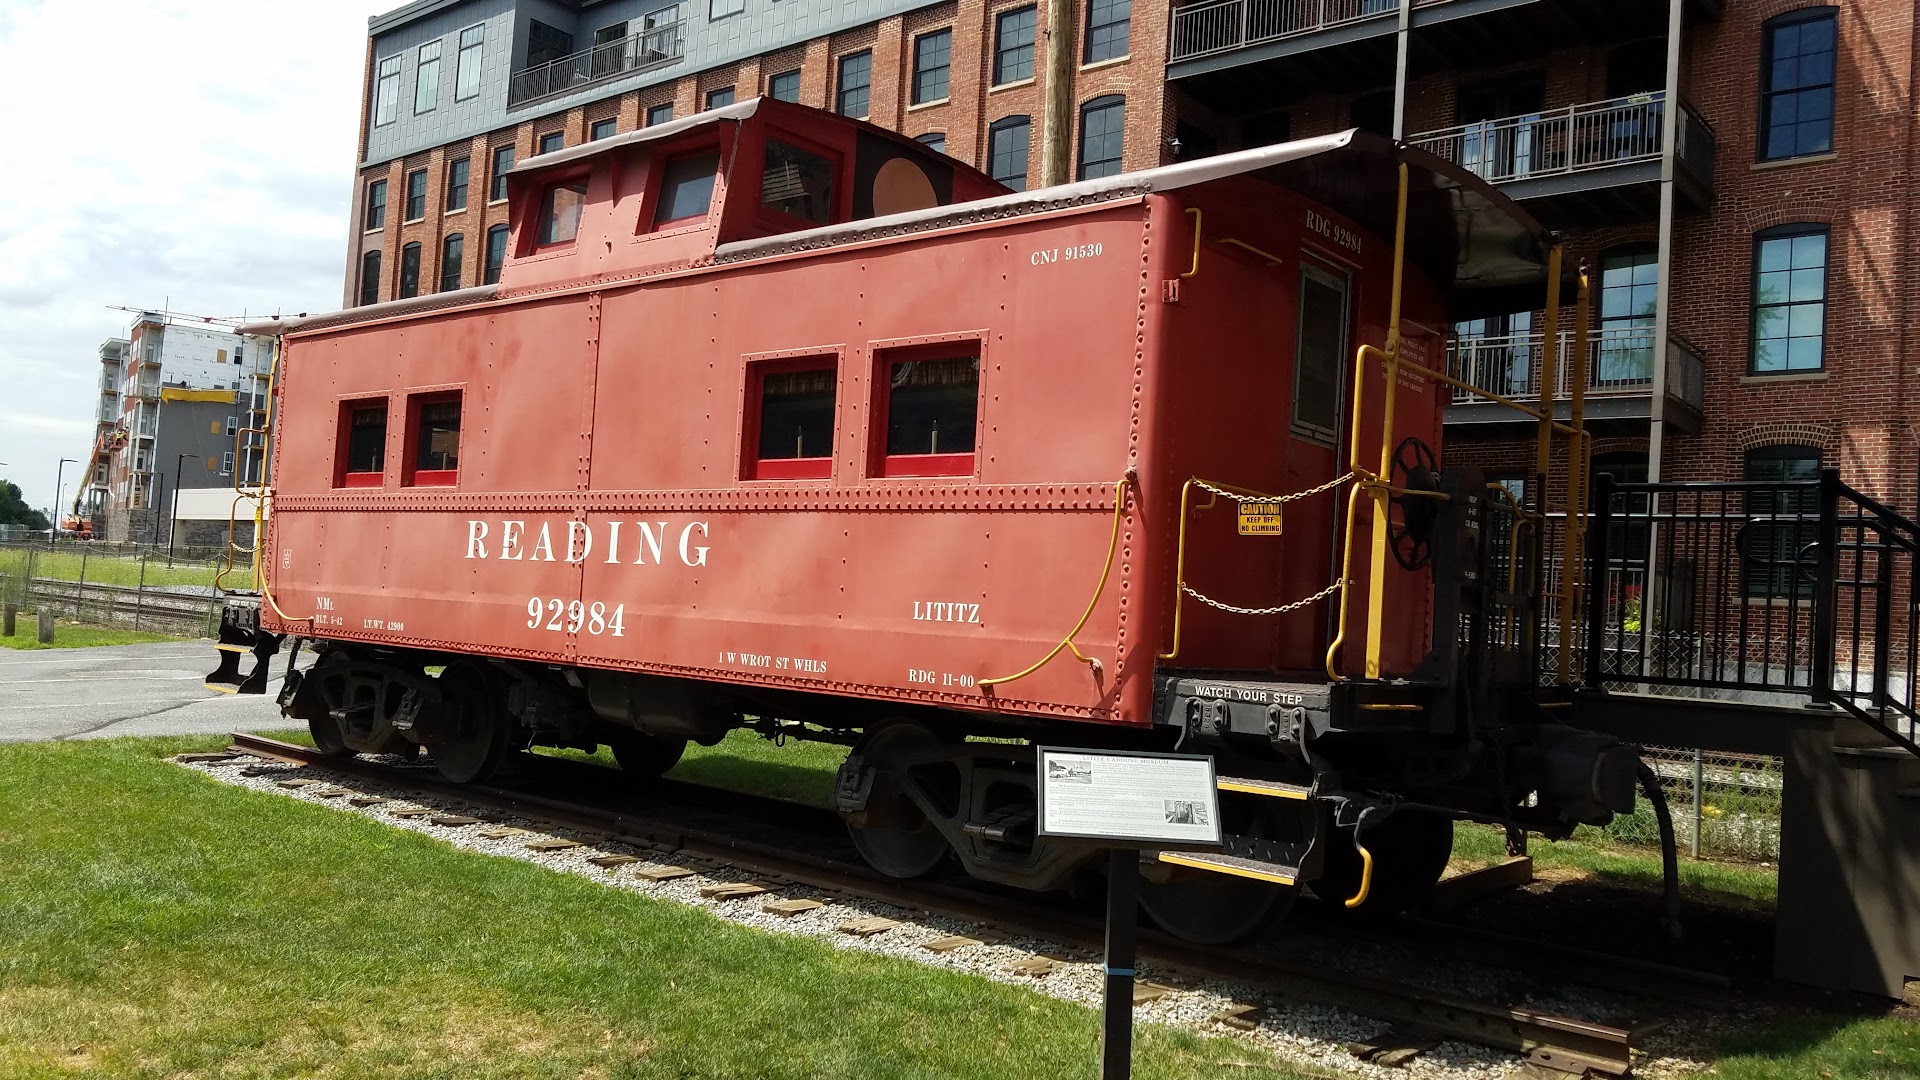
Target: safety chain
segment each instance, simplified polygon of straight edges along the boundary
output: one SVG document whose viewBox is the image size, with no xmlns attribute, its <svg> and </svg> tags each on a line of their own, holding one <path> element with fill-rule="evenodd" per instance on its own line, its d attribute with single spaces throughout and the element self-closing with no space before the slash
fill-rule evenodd
<svg viewBox="0 0 1920 1080">
<path fill-rule="evenodd" d="M 1353 470 L 1315 487 L 1291 494 L 1279 496 L 1258 495 L 1224 489 L 1197 478 L 1192 481 L 1194 485 L 1216 496 L 1223 497 L 1236 502 L 1252 502 L 1284 504 L 1332 490 L 1359 475 Z"/>
<path fill-rule="evenodd" d="M 1181 583 L 1181 589 L 1195 600 L 1214 608 L 1231 613 L 1250 616 L 1262 616 L 1284 614 L 1314 603 L 1339 591 L 1349 583 L 1341 578 L 1321 591 L 1299 600 L 1283 605 L 1264 608 L 1247 608 L 1226 604 L 1203 595 L 1189 585 Z"/>
</svg>

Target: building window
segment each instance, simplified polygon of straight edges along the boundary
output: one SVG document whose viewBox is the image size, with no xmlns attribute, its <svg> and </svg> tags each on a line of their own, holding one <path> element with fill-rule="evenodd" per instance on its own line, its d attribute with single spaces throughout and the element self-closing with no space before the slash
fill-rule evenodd
<svg viewBox="0 0 1920 1080">
<path fill-rule="evenodd" d="M 427 176 L 425 168 L 409 172 L 406 179 L 406 188 L 405 221 L 411 222 L 421 220 L 425 215 L 427 184 Z"/>
<path fill-rule="evenodd" d="M 655 228 L 705 218 L 710 208 L 719 161 L 717 149 L 675 157 L 668 162 L 664 171 L 661 190 L 655 216 Z"/>
<path fill-rule="evenodd" d="M 1347 347 L 1348 312 L 1346 279 L 1312 265 L 1301 265 L 1295 358 L 1292 433 L 1297 437 L 1331 447 L 1338 437 L 1342 386 Z"/>
<path fill-rule="evenodd" d="M 798 69 L 772 75 L 768 81 L 768 95 L 777 100 L 797 103 L 800 99 L 801 73 Z"/>
<path fill-rule="evenodd" d="M 973 472 L 979 389 L 979 360 L 977 346 L 959 353 L 952 347 L 915 350 L 907 356 L 883 357 L 881 371 L 886 389 L 885 411 L 880 428 L 885 442 L 879 472 L 882 476 L 926 476 L 967 475 Z"/>
<path fill-rule="evenodd" d="M 646 117 L 646 123 L 649 127 L 670 122 L 673 118 L 673 104 L 669 102 L 653 106 L 648 109 Z"/>
<path fill-rule="evenodd" d="M 871 65 L 872 56 L 869 50 L 841 57 L 838 66 L 836 110 L 839 114 L 865 120 L 869 112 Z"/>
<path fill-rule="evenodd" d="M 564 133 L 555 131 L 544 134 L 539 137 L 537 153 L 544 154 L 564 148 Z"/>
<path fill-rule="evenodd" d="M 392 123 L 397 117 L 401 57 L 397 55 L 381 60 L 378 65 L 375 101 L 374 123 L 376 127 Z"/>
<path fill-rule="evenodd" d="M 490 180 L 489 197 L 490 202 L 499 202 L 507 199 L 508 187 L 507 175 L 515 162 L 515 148 L 509 145 L 494 148 L 492 152 L 492 167 Z"/>
<path fill-rule="evenodd" d="M 710 110 L 730 105 L 734 102 L 735 93 L 733 86 L 729 86 L 709 91 L 705 98 L 705 108 Z"/>
<path fill-rule="evenodd" d="M 1034 48 L 1037 20 L 1037 7 L 1030 6 L 1001 14 L 996 17 L 993 69 L 993 84 L 1000 85 L 1033 78 Z"/>
<path fill-rule="evenodd" d="M 537 20 L 533 19 L 528 22 L 526 67 L 531 69 L 565 58 L 574 52 L 572 34 Z"/>
<path fill-rule="evenodd" d="M 1823 225 L 1789 224 L 1760 232 L 1755 238 L 1751 372 L 1755 374 L 1818 371 L 1824 368 L 1824 319 L 1828 231 Z"/>
<path fill-rule="evenodd" d="M 414 109 L 416 115 L 432 111 L 437 107 L 439 92 L 439 70 L 442 42 L 437 40 L 420 46 L 417 53 L 416 78 L 416 91 Z"/>
<path fill-rule="evenodd" d="M 597 141 L 611 136 L 617 133 L 617 118 L 607 118 L 593 122 L 589 130 L 589 141 Z"/>
<path fill-rule="evenodd" d="M 1836 39 L 1836 8 L 1824 7 L 1791 12 L 1768 21 L 1763 28 L 1760 160 L 1772 160 L 1829 152 L 1832 148 Z"/>
<path fill-rule="evenodd" d="M 379 487 L 382 483 L 386 437 L 387 408 L 385 400 L 343 403 L 342 408 L 343 445 L 344 452 L 339 469 L 341 482 L 336 486 L 353 487 Z"/>
<path fill-rule="evenodd" d="M 224 434 L 229 437 L 236 435 L 238 428 L 238 417 L 229 415 L 226 419 Z"/>
<path fill-rule="evenodd" d="M 832 219 L 833 204 L 833 164 L 825 158 L 776 139 L 768 139 L 765 148 L 762 184 L 762 203 L 764 207 L 815 224 L 828 224 Z"/>
<path fill-rule="evenodd" d="M 1131 0 L 1091 0 L 1088 7 L 1088 23 L 1083 62 L 1090 63 L 1127 56 L 1129 52 L 1129 39 Z"/>
<path fill-rule="evenodd" d="M 914 66 L 911 104 L 923 104 L 946 99 L 949 94 L 951 43 L 951 30 L 944 29 L 916 37 L 914 44 Z"/>
<path fill-rule="evenodd" d="M 493 226 L 488 230 L 483 283 L 491 285 L 499 282 L 506 252 L 509 234 L 508 226 L 502 224 Z"/>
<path fill-rule="evenodd" d="M 475 97 L 480 91 L 485 28 L 483 24 L 464 29 L 460 34 L 456 76 L 456 102 Z"/>
<path fill-rule="evenodd" d="M 362 261 L 359 300 L 361 306 L 377 303 L 379 299 L 382 257 L 382 252 L 378 250 L 365 252 Z"/>
<path fill-rule="evenodd" d="M 417 241 L 403 246 L 398 285 L 398 298 L 410 298 L 416 296 L 418 292 L 422 247 Z"/>
<path fill-rule="evenodd" d="M 583 178 L 549 186 L 543 196 L 537 231 L 537 243 L 543 246 L 571 242 L 577 237 L 581 211 L 587 188 L 587 180 Z"/>
<path fill-rule="evenodd" d="M 1596 368 L 1589 375 L 1591 389 L 1650 380 L 1656 349 L 1652 339 L 1658 287 L 1659 260 L 1657 246 L 1637 244 L 1631 248 L 1601 254 L 1599 336 Z"/>
<path fill-rule="evenodd" d="M 1777 597 L 1810 600 L 1812 596 L 1811 565 L 1802 566 L 1799 554 L 1819 537 L 1817 523 L 1802 519 L 1814 516 L 1818 509 L 1818 493 L 1810 484 L 1818 479 L 1821 461 L 1819 448 L 1801 445 L 1783 445 L 1752 449 L 1745 454 L 1743 477 L 1749 482 L 1795 482 L 1809 485 L 1802 489 L 1751 491 L 1747 495 L 1746 525 L 1740 542 L 1744 593 L 1750 597 Z"/>
<path fill-rule="evenodd" d="M 468 198 L 470 164 L 469 159 L 464 157 L 451 162 L 448 168 L 446 199 L 446 210 L 450 212 L 466 209 Z"/>
<path fill-rule="evenodd" d="M 439 291 L 446 292 L 460 288 L 462 275 L 463 235 L 456 233 L 446 237 L 443 243 L 443 248 Z"/>
<path fill-rule="evenodd" d="M 375 231 L 384 228 L 388 185 L 386 180 L 378 180 L 368 184 L 365 223 L 366 230 Z"/>
<path fill-rule="evenodd" d="M 415 485 L 451 485 L 457 481 L 461 408 L 461 397 L 456 393 L 411 398 L 409 405 L 412 457 L 403 482 Z"/>
<path fill-rule="evenodd" d="M 231 475 L 234 465 L 234 453 L 231 451 L 226 451 L 222 453 L 219 472 L 222 475 Z"/>
<path fill-rule="evenodd" d="M 945 136 L 943 132 L 929 132 L 916 137 L 916 141 L 937 152 L 945 153 Z"/>
<path fill-rule="evenodd" d="M 1026 190 L 1030 136 L 1030 119 L 1026 116 L 1012 116 L 995 122 L 990 129 L 990 173 L 993 179 L 1015 191 Z"/>
<path fill-rule="evenodd" d="M 1089 102 L 1081 109 L 1081 139 L 1077 178 L 1083 180 L 1118 174 L 1121 170 L 1124 120 L 1124 98 L 1110 94 Z"/>
<path fill-rule="evenodd" d="M 745 9 L 745 0 L 710 0 L 710 20 L 717 20 L 742 13 Z"/>
<path fill-rule="evenodd" d="M 746 478 L 759 480 L 818 479 L 830 477 L 837 374 L 832 358 L 811 358 L 797 361 L 775 361 L 753 364 L 749 383 Z"/>
</svg>

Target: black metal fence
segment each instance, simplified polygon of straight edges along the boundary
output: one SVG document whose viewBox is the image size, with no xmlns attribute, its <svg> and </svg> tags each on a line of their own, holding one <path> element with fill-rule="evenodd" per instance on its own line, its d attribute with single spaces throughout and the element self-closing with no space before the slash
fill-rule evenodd
<svg viewBox="0 0 1920 1080">
<path fill-rule="evenodd" d="M 1625 484 L 1598 475 L 1588 536 L 1583 631 L 1575 649 L 1585 684 L 1787 695 L 1840 707 L 1920 754 L 1920 708 L 1916 708 L 1916 612 L 1920 610 L 1915 561 L 1920 555 L 1920 525 L 1843 483 L 1834 469 L 1809 480 Z"/>
</svg>

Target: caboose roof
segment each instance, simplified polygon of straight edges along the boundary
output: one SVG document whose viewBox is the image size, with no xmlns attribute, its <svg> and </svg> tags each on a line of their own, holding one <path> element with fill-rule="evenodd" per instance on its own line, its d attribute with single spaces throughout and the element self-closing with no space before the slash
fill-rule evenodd
<svg viewBox="0 0 1920 1080">
<path fill-rule="evenodd" d="M 794 251 L 815 249 L 958 224 L 1191 187 L 1236 176 L 1255 176 L 1324 205 L 1379 236 L 1394 235 L 1398 164 L 1409 169 L 1408 252 L 1411 262 L 1452 295 L 1451 317 L 1461 319 L 1537 307 L 1543 298 L 1550 235 L 1525 209 L 1472 173 L 1430 153 L 1352 128 L 1336 134 L 1234 152 L 1147 170 L 721 244 L 714 250 L 714 262 L 722 264 Z M 761 109 L 816 111 L 759 97 L 677 120 L 529 158 L 514 167 L 514 174 L 542 170 L 656 140 L 669 139 L 702 125 L 748 119 Z M 280 334 L 446 308 L 494 298 L 500 287 L 488 285 L 364 306 L 327 314 L 267 321 L 240 328 L 242 334 Z M 837 117 L 926 154 L 937 153 L 907 137 L 872 125 Z"/>
</svg>

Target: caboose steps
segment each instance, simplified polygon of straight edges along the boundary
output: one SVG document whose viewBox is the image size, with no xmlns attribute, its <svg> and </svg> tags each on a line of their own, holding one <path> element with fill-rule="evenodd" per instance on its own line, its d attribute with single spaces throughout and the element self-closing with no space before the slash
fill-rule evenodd
<svg viewBox="0 0 1920 1080">
<path fill-rule="evenodd" d="M 1300 871 L 1297 866 L 1251 859 L 1231 855 L 1205 852 L 1158 852 L 1158 861 L 1166 864 L 1290 886 L 1298 883 Z"/>
</svg>

